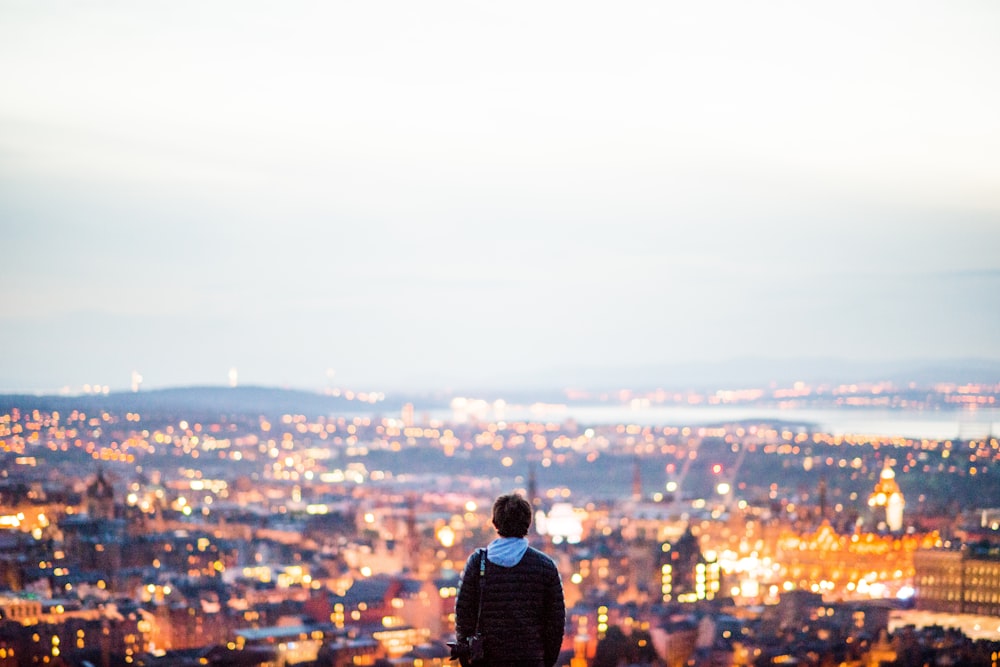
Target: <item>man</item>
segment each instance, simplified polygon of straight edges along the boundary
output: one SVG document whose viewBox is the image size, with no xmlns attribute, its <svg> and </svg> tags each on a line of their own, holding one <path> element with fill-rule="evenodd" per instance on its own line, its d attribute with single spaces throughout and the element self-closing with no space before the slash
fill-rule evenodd
<svg viewBox="0 0 1000 667">
<path fill-rule="evenodd" d="M 485 664 L 491 667 L 553 667 L 558 657 L 562 643 L 565 621 L 565 606 L 560 575 L 552 558 L 529 546 L 526 537 L 532 518 L 532 507 L 519 493 L 498 496 L 493 506 L 492 523 L 500 536 L 485 548 L 486 559 L 481 571 L 481 550 L 477 550 L 468 559 L 462 576 L 456 601 L 456 636 L 459 644 L 477 632 L 484 637 Z"/>
</svg>

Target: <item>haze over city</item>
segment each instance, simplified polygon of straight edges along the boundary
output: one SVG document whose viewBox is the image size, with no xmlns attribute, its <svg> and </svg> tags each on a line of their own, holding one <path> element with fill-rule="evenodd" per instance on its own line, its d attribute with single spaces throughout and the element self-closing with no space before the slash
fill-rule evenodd
<svg viewBox="0 0 1000 667">
<path fill-rule="evenodd" d="M 0 1 L 0 294 L 1 390 L 75 390 L 87 383 L 126 389 L 135 371 L 149 388 L 226 383 L 232 368 L 244 384 L 313 388 L 336 384 L 392 389 L 543 382 L 563 369 L 617 369 L 753 358 L 781 361 L 817 357 L 876 363 L 1000 358 L 1000 89 L 993 84 L 1000 59 L 1000 7 L 993 3 L 629 3 L 332 3 L 27 3 Z"/>
</svg>

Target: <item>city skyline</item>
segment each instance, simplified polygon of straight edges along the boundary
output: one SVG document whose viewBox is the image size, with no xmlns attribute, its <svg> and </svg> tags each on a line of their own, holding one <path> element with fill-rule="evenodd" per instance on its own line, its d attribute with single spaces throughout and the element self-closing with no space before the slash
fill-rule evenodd
<svg viewBox="0 0 1000 667">
<path fill-rule="evenodd" d="M 446 665 L 447 652 L 427 653 L 451 637 L 460 569 L 471 550 L 491 538 L 490 507 L 498 492 L 520 491 L 537 508 L 531 541 L 553 554 L 571 610 L 558 665 L 613 666 L 624 652 L 620 630 L 630 628 L 638 647 L 670 633 L 674 650 L 703 657 L 694 664 L 716 664 L 705 653 L 744 656 L 732 665 L 775 665 L 789 655 L 888 655 L 912 665 L 922 639 L 946 631 L 952 640 L 935 644 L 934 652 L 958 664 L 993 664 L 997 650 L 1000 511 L 990 505 L 996 494 L 998 440 L 838 434 L 782 420 L 725 421 L 709 426 L 539 419 L 436 419 L 405 408 L 375 417 L 270 405 L 270 414 L 260 411 L 243 391 L 215 390 L 219 394 L 244 394 L 242 410 L 198 400 L 186 408 L 134 394 L 96 406 L 90 397 L 18 397 L 0 408 L 0 453 L 8 463 L 0 487 L 0 525 L 6 528 L 0 567 L 10 588 L 1 592 L 8 656 L 54 656 L 76 665 L 95 645 L 146 666 L 174 651 L 202 650 L 202 664 L 215 665 L 262 642 L 294 664 L 311 660 L 336 666 L 346 650 L 393 657 L 423 655 L 424 665 Z M 635 664 L 671 664 L 662 641 Z M 989 404 L 994 388 L 960 396 Z"/>
<path fill-rule="evenodd" d="M 618 369 L 758 359 L 839 359 L 874 364 L 961 359 L 1000 360 L 1000 255 L 1000 90 L 989 84 L 1000 61 L 1000 8 L 983 4 L 842 3 L 836 6 L 638 4 L 612 11 L 597 4 L 306 6 L 145 4 L 138 6 L 3 2 L 0 14 L 0 236 L 6 251 L 0 270 L 0 344 L 7 353 L 0 375 L 0 391 L 49 391 L 95 383 L 125 390 L 134 371 L 148 388 L 226 383 L 233 368 L 241 385 L 415 389 L 538 381 L 563 368 Z"/>
</svg>

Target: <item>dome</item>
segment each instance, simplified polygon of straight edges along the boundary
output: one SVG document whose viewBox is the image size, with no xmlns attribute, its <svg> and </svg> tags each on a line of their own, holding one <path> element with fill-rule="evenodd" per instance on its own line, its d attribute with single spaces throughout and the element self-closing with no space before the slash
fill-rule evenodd
<svg viewBox="0 0 1000 667">
<path fill-rule="evenodd" d="M 871 495 L 867 501 L 870 508 L 884 508 L 886 525 L 894 532 L 903 529 L 903 510 L 905 503 L 902 493 L 895 479 L 895 474 L 890 465 L 890 461 L 886 460 L 885 465 Z"/>
</svg>

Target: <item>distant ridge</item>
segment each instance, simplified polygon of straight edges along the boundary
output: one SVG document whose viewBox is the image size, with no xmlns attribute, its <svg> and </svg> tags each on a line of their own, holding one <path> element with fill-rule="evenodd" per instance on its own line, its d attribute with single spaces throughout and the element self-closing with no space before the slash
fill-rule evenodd
<svg viewBox="0 0 1000 667">
<path fill-rule="evenodd" d="M 85 394 L 72 396 L 16 394 L 0 395 L 0 409 L 8 410 L 14 407 L 25 409 L 66 410 L 74 409 L 88 411 L 103 409 L 140 412 L 154 410 L 161 413 L 174 412 L 188 416 L 230 414 L 258 414 L 269 417 L 284 414 L 326 415 L 333 414 L 368 413 L 381 410 L 398 411 L 402 401 L 392 399 L 374 405 L 337 396 L 299 390 L 261 387 L 232 387 L 202 386 L 110 393 L 106 395 Z"/>
<path fill-rule="evenodd" d="M 787 387 L 798 381 L 813 385 L 890 382 L 903 389 L 912 383 L 924 389 L 940 383 L 1000 385 L 1000 360 L 966 359 L 880 363 L 859 362 L 828 358 L 785 360 L 746 358 L 714 363 L 655 364 L 633 367 L 567 367 L 483 379 L 477 386 L 456 386 L 449 390 L 394 392 L 374 404 L 317 391 L 260 386 L 232 387 L 218 386 L 196 386 L 81 395 L 16 393 L 0 394 L 0 409 L 97 410 L 173 412 L 190 416 L 198 414 L 259 414 L 265 416 L 300 414 L 311 416 L 338 414 L 397 414 L 405 403 L 412 403 L 420 410 L 447 409 L 454 395 L 505 400 L 522 403 L 567 401 L 567 389 L 582 390 L 592 394 L 661 389 L 673 391 L 713 391 L 724 389 Z"/>
</svg>

